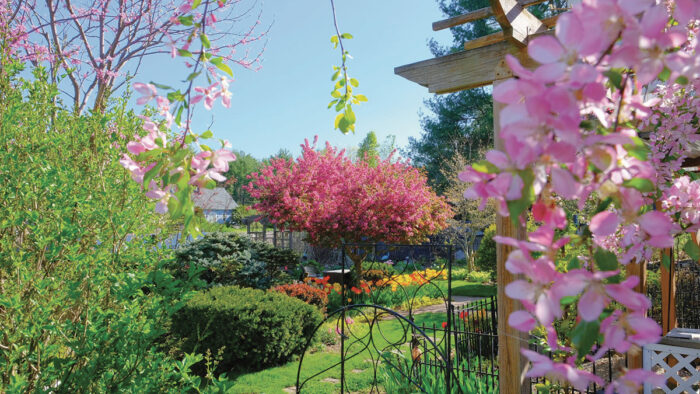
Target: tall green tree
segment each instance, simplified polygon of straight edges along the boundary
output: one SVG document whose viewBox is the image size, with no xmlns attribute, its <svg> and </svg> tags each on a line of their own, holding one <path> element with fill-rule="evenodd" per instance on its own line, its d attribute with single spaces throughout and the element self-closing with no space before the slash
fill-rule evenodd
<svg viewBox="0 0 700 394">
<path fill-rule="evenodd" d="M 492 145 L 493 119 L 491 92 L 490 88 L 478 88 L 445 95 L 436 95 L 423 102 L 429 111 L 420 115 L 423 132 L 419 138 L 409 138 L 409 147 L 406 153 L 412 160 L 415 165 L 423 167 L 427 173 L 430 184 L 440 193 L 444 193 L 448 188 L 450 183 L 445 174 L 445 169 L 449 167 L 451 158 L 457 155 L 471 161 L 478 157 L 483 148 Z M 449 46 L 443 46 L 431 38 L 429 45 L 431 52 L 437 57 L 462 50 L 464 42 L 500 30 L 500 26 L 492 19 L 483 19 L 471 23 L 451 28 L 454 42 Z M 489 6 L 489 0 L 438 0 L 438 5 L 446 17 L 453 17 L 470 11 Z"/>
<path fill-rule="evenodd" d="M 359 150 L 358 148 L 357 155 L 358 159 L 367 162 L 370 166 L 375 167 L 377 166 L 379 158 L 379 144 L 376 135 L 374 131 L 370 131 L 359 145 Z"/>
<path fill-rule="evenodd" d="M 491 87 L 484 87 L 443 95 L 436 95 L 426 100 L 427 113 L 421 113 L 421 124 L 423 132 L 419 138 L 409 138 L 409 144 L 406 155 L 412 159 L 414 165 L 423 167 L 427 173 L 431 185 L 440 193 L 445 193 L 449 187 L 450 183 L 445 174 L 452 157 L 459 155 L 469 162 L 480 159 L 482 153 L 493 145 L 493 119 Z M 502 30 L 494 18 L 486 18 L 449 29 L 453 36 L 452 44 L 444 47 L 434 40 L 429 41 L 429 48 L 436 57 L 445 55 L 463 50 L 464 42 Z M 489 0 L 436 0 L 445 17 L 454 17 L 478 9 L 491 6 Z M 566 0 L 558 0 L 552 5 L 543 4 L 528 8 L 537 16 L 544 17 L 560 11 L 565 4 Z"/>
<path fill-rule="evenodd" d="M 251 174 L 261 168 L 262 163 L 251 155 L 241 151 L 233 151 L 237 159 L 229 164 L 229 170 L 225 175 L 227 180 L 224 186 L 238 204 L 243 205 L 252 203 L 252 199 L 247 191 L 242 188 L 248 183 L 247 175 Z"/>
</svg>

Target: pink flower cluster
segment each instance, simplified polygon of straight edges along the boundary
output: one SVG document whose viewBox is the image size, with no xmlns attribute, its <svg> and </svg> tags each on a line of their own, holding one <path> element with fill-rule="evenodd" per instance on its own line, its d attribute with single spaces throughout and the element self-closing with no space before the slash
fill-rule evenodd
<svg viewBox="0 0 700 394">
<path fill-rule="evenodd" d="M 271 221 L 299 231 L 306 231 L 312 244 L 337 246 L 344 242 L 369 242 L 378 240 L 395 243 L 411 241 L 423 241 L 427 235 L 443 229 L 451 212 L 444 199 L 436 195 L 428 186 L 425 176 L 416 169 L 403 162 L 392 163 L 390 159 L 380 161 L 376 168 L 364 162 L 353 163 L 344 153 L 327 144 L 323 151 L 317 151 L 307 140 L 302 147 L 302 155 L 295 161 L 280 159 L 274 160 L 259 172 L 250 175 L 251 182 L 245 187 L 258 202 L 254 208 L 267 214 Z"/>
<path fill-rule="evenodd" d="M 700 180 L 693 181 L 687 176 L 683 176 L 676 179 L 670 188 L 665 191 L 662 201 L 662 208 L 669 212 L 678 215 L 678 221 L 688 232 L 692 232 L 700 230 Z"/>
<path fill-rule="evenodd" d="M 595 360 L 610 348 L 623 353 L 631 347 L 657 342 L 661 328 L 643 314 L 651 306 L 646 296 L 635 291 L 639 278 L 621 278 L 619 264 L 650 257 L 652 249 L 672 247 L 674 235 L 683 229 L 698 229 L 700 186 L 686 177 L 669 183 L 679 165 L 666 166 L 662 155 L 670 149 L 677 160 L 687 142 L 697 140 L 695 85 L 687 83 L 700 77 L 700 58 L 696 54 L 695 20 L 700 12 L 700 2 L 688 0 L 662 5 L 652 0 L 584 0 L 558 19 L 554 35 L 533 38 L 527 47 L 529 56 L 541 65 L 532 70 L 523 67 L 515 57 L 505 59 L 516 77 L 494 86 L 493 99 L 506 105 L 500 115 L 502 150 L 487 152 L 486 161 L 467 168 L 459 178 L 472 184 L 464 196 L 473 199 L 495 199 L 499 214 L 515 216 L 524 222 L 528 209 L 539 226 L 525 241 L 497 236 L 496 241 L 514 246 L 505 268 L 526 278 L 507 285 L 505 294 L 521 301 L 525 309 L 510 315 L 509 325 L 526 332 L 542 326 L 550 349 L 566 353 L 573 353 L 554 324 L 563 314 L 562 299 L 578 314 L 579 325 L 594 324 L 604 336 L 604 342 L 590 358 Z M 579 263 L 565 272 L 558 271 L 555 263 L 570 240 L 568 236 L 555 236 L 568 227 L 562 200 L 576 201 L 581 209 L 593 197 L 601 202 L 583 237 L 593 255 L 579 257 Z M 552 380 L 568 382 L 580 389 L 597 378 L 576 368 L 575 357 L 568 357 L 564 363 L 525 350 L 533 365 L 530 376 L 549 376 Z M 607 391 L 634 392 L 645 379 L 655 380 L 655 375 L 631 370 L 607 387 Z M 646 85 L 659 78 L 675 81 L 648 97 Z M 660 184 L 667 188 L 661 210 L 651 210 Z M 638 136 L 639 131 L 651 132 L 652 149 Z M 689 26 L 669 24 L 672 15 L 684 24 L 693 19 Z M 613 307 L 616 311 L 603 319 L 603 311 Z M 581 359 L 589 349 L 575 349 Z"/>
<path fill-rule="evenodd" d="M 197 154 L 192 154 L 180 141 L 174 140 L 169 141 L 165 130 L 169 129 L 173 122 L 173 117 L 170 111 L 170 101 L 166 98 L 158 95 L 157 88 L 153 84 L 134 83 L 134 89 L 141 94 L 136 103 L 146 104 L 155 98 L 159 112 L 165 119 L 159 123 L 147 116 L 139 116 L 143 121 L 142 129 L 148 133 L 144 136 L 135 135 L 134 140 L 127 143 L 127 149 L 134 157 L 124 154 L 120 162 L 131 173 L 132 179 L 148 190 L 146 196 L 158 201 L 156 205 L 156 211 L 160 213 L 168 213 L 168 201 L 185 185 L 191 185 L 201 187 L 210 187 L 216 182 L 221 182 L 227 179 L 221 174 L 227 172 L 229 168 L 228 163 L 236 159 L 235 155 L 229 150 L 230 145 L 227 141 L 222 148 L 215 151 L 205 148 Z M 148 179 L 148 185 L 144 184 L 146 174 L 155 168 L 157 172 Z M 180 157 L 180 160 L 164 159 L 163 156 L 173 158 Z M 184 175 L 186 182 L 181 182 Z"/>
</svg>

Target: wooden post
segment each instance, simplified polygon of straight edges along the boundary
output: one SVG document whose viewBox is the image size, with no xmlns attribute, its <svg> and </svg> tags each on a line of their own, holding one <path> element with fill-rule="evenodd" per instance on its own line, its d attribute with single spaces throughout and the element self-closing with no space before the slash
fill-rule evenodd
<svg viewBox="0 0 700 394">
<path fill-rule="evenodd" d="M 498 312 L 498 347 L 499 387 L 501 393 L 530 393 L 530 384 L 524 376 L 526 371 L 527 361 L 520 352 L 523 345 L 527 344 L 528 338 L 527 333 L 523 333 L 507 325 L 509 313 L 522 309 L 521 303 L 506 296 L 504 286 L 520 277 L 507 271 L 505 267 L 507 256 L 514 248 L 498 243 L 496 249 L 497 255 L 497 282 Z M 524 226 L 515 226 L 510 218 L 496 215 L 496 235 L 524 239 L 526 235 Z M 504 105 L 500 103 L 493 102 L 494 130 L 494 144 L 496 149 L 503 150 L 503 142 L 500 137 L 500 112 Z M 494 82 L 494 88 L 506 80 L 502 79 Z"/>
<path fill-rule="evenodd" d="M 669 257 L 670 265 L 668 270 L 662 263 L 660 269 L 661 298 L 662 314 L 662 331 L 664 335 L 677 326 L 676 315 L 676 307 L 675 298 L 676 292 L 675 269 L 675 262 L 673 258 L 673 249 L 663 249 L 661 253 Z"/>
<path fill-rule="evenodd" d="M 627 272 L 628 276 L 638 276 L 640 280 L 638 285 L 633 289 L 642 294 L 646 294 L 646 268 L 647 264 L 643 261 L 640 263 L 633 261 L 627 265 Z M 638 369 L 643 367 L 643 362 L 642 351 L 636 352 L 628 352 L 628 364 L 629 368 Z"/>
</svg>

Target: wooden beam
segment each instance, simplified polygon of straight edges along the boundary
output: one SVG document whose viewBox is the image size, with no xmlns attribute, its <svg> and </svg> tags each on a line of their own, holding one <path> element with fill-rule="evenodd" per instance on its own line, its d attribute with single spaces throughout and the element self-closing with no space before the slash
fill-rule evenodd
<svg viewBox="0 0 700 394">
<path fill-rule="evenodd" d="M 494 14 L 490 6 L 483 8 L 453 17 L 435 22 L 432 25 L 433 31 L 437 31 L 453 27 L 489 17 Z"/>
<path fill-rule="evenodd" d="M 547 27 L 536 17 L 525 8 L 529 2 L 519 2 L 516 0 L 490 0 L 494 16 L 501 26 L 506 39 L 516 45 L 525 46 L 529 37 L 534 34 L 546 31 Z"/>
<path fill-rule="evenodd" d="M 447 93 L 489 85 L 494 81 L 496 69 L 503 60 L 506 54 L 510 54 L 520 59 L 525 67 L 533 67 L 537 65 L 528 57 L 525 49 L 505 41 L 488 46 L 413 63 L 395 68 L 394 73 L 428 88 L 431 93 Z"/>
<path fill-rule="evenodd" d="M 530 393 L 530 384 L 524 376 L 526 371 L 527 361 L 521 353 L 521 348 L 527 346 L 529 334 L 520 332 L 507 324 L 509 315 L 513 312 L 523 308 L 519 301 L 509 298 L 505 293 L 505 286 L 523 275 L 514 275 L 505 269 L 507 255 L 512 251 L 513 247 L 499 243 L 496 247 L 497 257 L 498 335 L 498 363 L 500 372 L 499 377 L 499 392 L 504 393 Z M 524 226 L 515 226 L 509 217 L 496 216 L 497 235 L 525 240 L 526 232 Z M 505 105 L 494 101 L 493 106 L 494 128 L 494 142 L 496 150 L 504 150 L 503 141 L 500 137 L 500 113 Z M 505 80 L 493 81 L 495 87 Z"/>
<path fill-rule="evenodd" d="M 485 7 L 470 12 L 435 22 L 432 25 L 433 32 L 457 26 L 493 16 L 493 9 L 490 7 Z M 523 8 L 542 3 L 549 0 L 529 0 L 525 1 L 520 1 L 520 3 Z"/>
<path fill-rule="evenodd" d="M 465 42 L 464 47 L 465 50 L 470 50 L 479 48 L 501 42 L 507 40 L 503 32 L 500 31 L 495 33 L 484 36 Z M 542 21 L 547 28 L 551 28 L 555 26 L 560 14 L 547 18 L 543 19 Z"/>
<path fill-rule="evenodd" d="M 464 47 L 465 50 L 470 50 L 475 49 L 494 44 L 504 41 L 505 39 L 503 32 L 499 32 L 480 37 L 476 39 L 465 42 Z"/>
</svg>

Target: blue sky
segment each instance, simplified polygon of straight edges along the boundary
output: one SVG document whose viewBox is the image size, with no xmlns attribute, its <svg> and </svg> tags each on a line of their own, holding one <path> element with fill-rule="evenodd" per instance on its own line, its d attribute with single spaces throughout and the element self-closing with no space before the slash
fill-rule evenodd
<svg viewBox="0 0 700 394">
<path fill-rule="evenodd" d="M 296 155 L 303 140 L 318 135 L 321 141 L 329 140 L 335 146 L 346 147 L 358 144 L 370 129 L 375 131 L 380 141 L 390 134 L 396 135 L 398 147 L 406 146 L 409 136 L 420 136 L 420 128 L 418 112 L 423 106 L 423 100 L 430 96 L 426 89 L 393 74 L 393 67 L 432 57 L 426 44 L 431 36 L 446 44 L 451 38 L 449 31 L 432 32 L 431 23 L 442 18 L 435 0 L 335 0 L 341 32 L 349 32 L 355 36 L 345 44 L 354 58 L 349 63 L 349 73 L 361 83 L 355 91 L 366 95 L 370 101 L 354 108 L 358 119 L 355 134 L 344 135 L 333 129 L 334 111 L 326 109 L 330 99 L 332 66 L 340 63 L 339 51 L 332 48 L 329 37 L 334 34 L 330 2 L 326 0 L 268 0 L 260 4 L 264 24 L 272 23 L 261 71 L 234 68 L 235 79 L 230 88 L 233 93 L 231 109 L 223 108 L 218 102 L 211 114 L 199 106 L 200 115 L 195 120 L 206 128 L 213 117 L 212 130 L 217 138 L 227 138 L 234 147 L 259 158 L 268 157 L 284 147 Z M 166 84 L 174 83 L 185 76 L 151 65 L 142 70 L 142 76 Z"/>
</svg>

